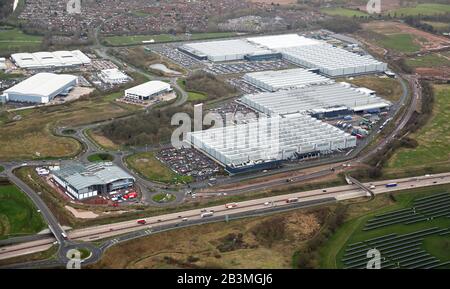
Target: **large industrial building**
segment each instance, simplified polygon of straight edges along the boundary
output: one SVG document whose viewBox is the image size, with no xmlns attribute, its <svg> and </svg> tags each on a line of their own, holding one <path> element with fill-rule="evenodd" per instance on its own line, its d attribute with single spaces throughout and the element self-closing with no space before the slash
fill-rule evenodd
<svg viewBox="0 0 450 289">
<path fill-rule="evenodd" d="M 391 106 L 390 102 L 375 95 L 369 90 L 354 88 L 345 83 L 333 83 L 331 84 L 310 86 L 296 89 L 246 95 L 241 98 L 240 102 L 254 109 L 267 115 L 298 113 L 305 113 L 317 116 L 325 117 L 367 111 L 375 109 L 381 109 Z"/>
<path fill-rule="evenodd" d="M 277 116 L 250 121 L 248 123 L 223 127 L 188 133 L 185 140 L 196 148 L 225 166 L 226 170 L 231 173 L 238 173 L 256 169 L 270 168 L 274 164 L 279 164 L 282 160 L 297 159 L 312 155 L 328 154 L 338 150 L 342 150 L 356 146 L 356 138 L 335 127 L 307 115 L 297 113 L 288 115 L 283 117 Z"/>
<path fill-rule="evenodd" d="M 314 45 L 304 45 L 304 46 L 281 49 L 282 54 L 284 59 L 303 67 L 318 69 L 323 74 L 333 77 L 372 73 L 383 72 L 387 69 L 387 64 L 376 60 L 370 56 L 362 56 L 328 44 L 318 44 Z"/>
<path fill-rule="evenodd" d="M 137 100 L 142 101 L 150 100 L 152 98 L 172 92 L 173 90 L 170 84 L 162 81 L 150 81 L 143 84 L 133 87 L 129 89 L 125 90 L 125 98 Z"/>
<path fill-rule="evenodd" d="M 102 194 L 112 193 L 122 189 L 126 189 L 134 185 L 135 178 L 120 168 L 110 163 L 98 163 L 87 165 L 79 163 L 71 163 L 61 167 L 55 168 L 51 171 L 52 177 L 66 192 L 76 199 L 80 200 L 96 196 Z"/>
<path fill-rule="evenodd" d="M 4 100 L 12 102 L 20 102 L 38 104 L 44 104 L 50 102 L 55 96 L 67 94 L 72 88 L 78 84 L 78 77 L 71 75 L 47 73 L 39 73 L 4 91 Z"/>
<path fill-rule="evenodd" d="M 91 63 L 91 59 L 78 49 L 73 51 L 63 51 L 47 52 L 25 53 L 19 53 L 11 55 L 11 59 L 14 64 L 20 68 L 27 69 L 50 69 L 70 67 L 85 65 L 89 65 Z"/>
<path fill-rule="evenodd" d="M 245 56 L 255 54 L 270 54 L 273 52 L 264 48 L 260 48 L 242 39 L 233 39 L 235 40 L 212 41 L 185 44 L 178 49 L 192 56 L 202 60 L 209 60 L 214 62 L 229 61 L 242 60 Z"/>
<path fill-rule="evenodd" d="M 362 56 L 344 49 L 336 47 L 326 42 L 309 38 L 295 34 L 285 34 L 283 35 L 263 36 L 229 40 L 199 42 L 186 44 L 180 47 L 179 50 L 191 56 L 201 60 L 208 60 L 214 62 L 244 60 L 266 60 L 280 57 L 293 63 L 306 68 L 318 69 L 321 73 L 333 77 L 362 74 L 382 72 L 387 69 L 387 64 L 379 61 L 367 55 Z"/>
<path fill-rule="evenodd" d="M 320 41 L 309 38 L 304 37 L 297 34 L 281 34 L 283 35 L 263 36 L 247 38 L 249 42 L 264 48 L 275 50 L 292 47 L 297 47 L 307 45 L 311 45 L 320 44 Z"/>
<path fill-rule="evenodd" d="M 243 79 L 247 82 L 251 84 L 267 91 L 276 91 L 282 89 L 289 89 L 301 87 L 308 85 L 332 83 L 334 81 L 330 79 L 313 72 L 300 68 L 296 69 L 292 69 L 275 71 L 266 71 L 250 73 L 244 75 Z"/>
</svg>

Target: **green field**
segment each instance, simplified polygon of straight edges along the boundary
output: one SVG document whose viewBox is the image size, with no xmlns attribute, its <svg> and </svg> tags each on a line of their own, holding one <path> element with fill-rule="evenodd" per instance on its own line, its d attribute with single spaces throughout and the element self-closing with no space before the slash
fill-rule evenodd
<svg viewBox="0 0 450 289">
<path fill-rule="evenodd" d="M 429 21 L 423 21 L 423 22 L 432 26 L 435 30 L 439 31 L 446 32 L 450 31 L 450 23 L 439 22 Z"/>
<path fill-rule="evenodd" d="M 450 60 L 437 54 L 430 54 L 422 56 L 413 58 L 408 58 L 406 61 L 407 65 L 414 68 L 423 67 L 427 67 L 431 68 L 436 67 L 446 67 L 450 66 Z"/>
<path fill-rule="evenodd" d="M 95 154 L 88 156 L 88 161 L 92 162 L 96 162 L 113 161 L 114 159 L 115 158 L 111 155 L 106 153 L 98 153 L 96 154 Z"/>
<path fill-rule="evenodd" d="M 167 203 L 175 200 L 176 198 L 173 194 L 169 194 L 161 193 L 160 194 L 156 194 L 152 196 L 152 200 L 159 203 Z"/>
<path fill-rule="evenodd" d="M 335 16 L 354 17 L 365 17 L 370 15 L 362 11 L 344 8 L 323 8 L 325 9 L 321 9 L 321 12 L 326 14 L 328 15 Z"/>
<path fill-rule="evenodd" d="M 395 15 L 399 16 L 406 16 L 429 15 L 442 14 L 449 13 L 450 11 L 450 5 L 442 4 L 426 3 L 424 4 L 418 4 L 417 6 L 413 7 L 408 7 L 400 8 L 388 11 L 386 14 L 388 13 L 391 15 L 397 14 Z"/>
<path fill-rule="evenodd" d="M 5 169 L 3 166 L 0 166 L 0 173 L 2 173 Z"/>
<path fill-rule="evenodd" d="M 387 49 L 395 50 L 396 51 L 406 53 L 412 53 L 420 50 L 420 46 L 415 43 L 414 42 L 414 38 L 409 34 L 395 34 L 391 35 L 387 35 L 384 39 L 379 40 L 380 45 L 381 45 Z"/>
<path fill-rule="evenodd" d="M 0 185 L 0 239 L 14 236 L 32 234 L 39 232 L 46 227 L 46 225 L 41 215 L 37 211 L 33 204 L 23 192 L 22 192 L 16 187 L 12 185 Z"/>
<path fill-rule="evenodd" d="M 208 97 L 205 93 L 190 91 L 186 91 L 185 80 L 183 79 L 178 79 L 177 82 L 180 87 L 188 93 L 188 101 L 194 102 L 197 101 L 203 101 L 207 99 Z"/>
<path fill-rule="evenodd" d="M 448 133 L 450 130 L 450 85 L 434 85 L 435 95 L 435 101 L 433 109 L 433 115 L 430 121 L 421 129 L 409 137 L 416 139 L 419 145 L 414 149 L 407 149 L 403 148 L 397 151 L 389 161 L 387 167 L 389 169 L 402 169 L 410 167 L 417 167 L 432 166 L 435 164 L 449 161 L 450 151 L 449 141 L 450 137 Z"/>
<path fill-rule="evenodd" d="M 183 34 L 178 35 L 168 34 L 144 35 L 120 36 L 109 36 L 105 38 L 106 44 L 114 46 L 130 45 L 143 44 L 142 41 L 149 41 L 152 39 L 156 42 L 170 42 L 186 40 L 198 40 L 205 39 L 220 38 L 231 37 L 237 34 L 233 32 L 214 32 L 212 33 L 193 33 L 190 37 Z"/>
<path fill-rule="evenodd" d="M 140 174 L 144 177 L 152 181 L 160 182 L 165 183 L 187 183 L 193 181 L 192 177 L 188 176 L 182 176 L 177 174 L 171 170 L 166 166 L 158 160 L 152 152 L 146 153 L 139 153 L 131 156 L 126 159 L 126 161 L 130 168 L 131 168 Z"/>
<path fill-rule="evenodd" d="M 380 228 L 367 231 L 362 231 L 369 220 L 373 219 L 375 215 L 386 213 L 411 207 L 414 200 L 423 197 L 448 191 L 449 185 L 438 187 L 417 189 L 395 193 L 395 204 L 366 212 L 346 221 L 320 250 L 321 268 L 340 268 L 344 266 L 341 260 L 345 253 L 345 250 L 349 244 L 363 241 L 393 233 L 401 235 L 434 227 L 443 228 L 450 228 L 450 219 L 446 217 L 436 218 L 430 221 L 424 221 L 408 225 L 402 224 L 396 224 Z M 450 261 L 449 253 L 445 251 L 450 240 L 450 235 L 446 235 L 445 238 L 433 235 L 425 238 L 421 247 L 429 253 L 443 261 Z M 385 195 L 381 195 L 376 198 L 389 198 Z"/>
<path fill-rule="evenodd" d="M 43 37 L 34 35 L 29 35 L 24 33 L 18 29 L 14 28 L 12 29 L 0 29 L 0 54 L 7 54 L 13 52 L 20 52 L 38 50 L 41 45 Z"/>
<path fill-rule="evenodd" d="M 402 87 L 400 83 L 397 79 L 387 78 L 383 78 L 376 76 L 361 76 L 359 77 L 355 77 L 352 79 L 343 79 L 342 81 L 350 82 L 350 83 L 361 87 L 365 87 L 370 89 L 376 91 L 378 95 L 390 101 L 394 102 L 398 101 L 401 97 L 403 93 Z"/>
</svg>

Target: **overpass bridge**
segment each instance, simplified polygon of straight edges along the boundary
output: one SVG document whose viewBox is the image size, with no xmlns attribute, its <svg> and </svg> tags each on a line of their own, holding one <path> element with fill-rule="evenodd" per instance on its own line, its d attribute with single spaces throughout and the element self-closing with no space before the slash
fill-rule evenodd
<svg viewBox="0 0 450 289">
<path fill-rule="evenodd" d="M 375 197 L 375 195 L 373 191 L 362 183 L 360 182 L 356 179 L 349 175 L 345 175 L 345 178 L 348 184 L 351 185 L 355 185 L 364 191 L 369 194 L 370 198 L 370 200 L 373 200 Z"/>
</svg>

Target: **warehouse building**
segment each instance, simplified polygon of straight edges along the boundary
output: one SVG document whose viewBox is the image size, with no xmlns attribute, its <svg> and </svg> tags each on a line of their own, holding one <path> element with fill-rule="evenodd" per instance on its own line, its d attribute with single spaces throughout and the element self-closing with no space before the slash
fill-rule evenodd
<svg viewBox="0 0 450 289">
<path fill-rule="evenodd" d="M 98 163 L 86 165 L 74 162 L 61 167 L 57 167 L 51 170 L 53 180 L 63 188 L 66 192 L 76 199 L 81 200 L 103 194 L 113 193 L 119 190 L 128 188 L 134 185 L 135 178 L 120 168 L 110 163 Z"/>
<path fill-rule="evenodd" d="M 320 41 L 309 38 L 304 37 L 297 34 L 283 34 L 281 35 L 275 35 L 255 37 L 247 38 L 249 42 L 259 46 L 267 49 L 276 50 L 293 47 L 298 47 L 307 45 L 311 45 L 320 44 Z"/>
<path fill-rule="evenodd" d="M 228 172 L 232 173 L 249 172 L 256 168 L 260 169 L 269 168 L 274 164 L 278 165 L 281 160 L 300 159 L 306 156 L 328 154 L 338 150 L 343 150 L 356 146 L 356 138 L 331 125 L 304 114 L 291 114 L 283 117 L 277 116 L 250 121 L 247 123 L 187 133 L 185 141 L 223 165 Z"/>
<path fill-rule="evenodd" d="M 48 69 L 63 68 L 67 68 L 85 65 L 89 65 L 91 62 L 90 58 L 85 55 L 84 53 L 79 50 L 72 51 L 63 51 L 47 52 L 25 53 L 17 53 L 11 55 L 11 59 L 14 64 L 20 68 L 27 69 Z"/>
<path fill-rule="evenodd" d="M 284 59 L 298 65 L 303 67 L 319 69 L 320 73 L 324 74 L 331 77 L 336 77 L 354 75 L 383 72 L 387 69 L 387 64 L 376 60 L 370 56 L 362 56 L 328 44 L 317 44 L 315 45 L 307 45 L 298 47 L 286 48 L 280 50 Z"/>
<path fill-rule="evenodd" d="M 6 101 L 15 102 L 20 102 L 38 104 L 44 104 L 50 102 L 55 96 L 67 94 L 70 90 L 78 84 L 78 77 L 71 75 L 47 73 L 39 73 L 4 91 L 4 97 Z"/>
<path fill-rule="evenodd" d="M 247 55 L 251 55 L 258 54 L 260 58 L 262 55 L 267 54 L 271 55 L 273 52 L 267 49 L 259 47 L 250 43 L 243 39 L 234 39 L 232 40 L 213 41 L 192 43 L 186 44 L 180 47 L 179 50 L 201 60 L 208 60 L 214 62 L 232 61 L 244 59 Z"/>
<path fill-rule="evenodd" d="M 109 69 L 101 70 L 99 76 L 102 81 L 106 83 L 115 85 L 116 84 L 122 84 L 126 83 L 130 81 L 130 77 L 128 75 L 116 68 L 112 68 L 114 69 Z"/>
<path fill-rule="evenodd" d="M 161 81 L 150 81 L 145 83 L 126 90 L 125 91 L 125 98 L 128 99 L 143 101 L 149 100 L 156 97 L 164 95 L 173 91 L 171 85 L 165 82 Z"/>
<path fill-rule="evenodd" d="M 271 92 L 246 95 L 241 98 L 240 102 L 251 108 L 268 115 L 299 113 L 305 113 L 320 117 L 330 117 L 375 109 L 382 109 L 391 106 L 390 102 L 375 95 L 369 90 L 349 87 L 346 83 L 331 83 L 333 84 L 318 85 L 288 90 L 282 90 L 275 92 Z"/>
<path fill-rule="evenodd" d="M 330 79 L 313 72 L 300 68 L 296 69 L 292 69 L 275 71 L 266 71 L 250 73 L 244 75 L 243 79 L 247 82 L 264 90 L 273 92 L 282 89 L 289 89 L 301 87 L 308 85 L 319 84 L 325 84 L 334 82 Z"/>
</svg>

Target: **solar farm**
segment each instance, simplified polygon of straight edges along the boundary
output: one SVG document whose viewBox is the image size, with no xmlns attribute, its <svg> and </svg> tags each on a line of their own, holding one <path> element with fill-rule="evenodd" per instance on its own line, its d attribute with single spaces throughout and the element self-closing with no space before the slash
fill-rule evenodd
<svg viewBox="0 0 450 289">
<path fill-rule="evenodd" d="M 424 197 L 414 199 L 410 207 L 377 215 L 367 221 L 361 232 L 370 236 L 377 236 L 356 242 L 352 242 L 347 245 L 341 259 L 342 267 L 348 269 L 365 269 L 368 261 L 367 252 L 372 249 L 377 249 L 381 254 L 381 269 L 393 269 L 397 268 L 408 269 L 423 269 L 450 268 L 450 260 L 445 260 L 439 256 L 433 255 L 425 249 L 424 243 L 427 238 L 450 238 L 450 228 L 447 221 L 450 219 L 450 193 L 439 193 Z M 384 232 L 381 236 L 375 235 L 377 231 Z M 409 228 L 407 234 L 400 228 Z"/>
</svg>

